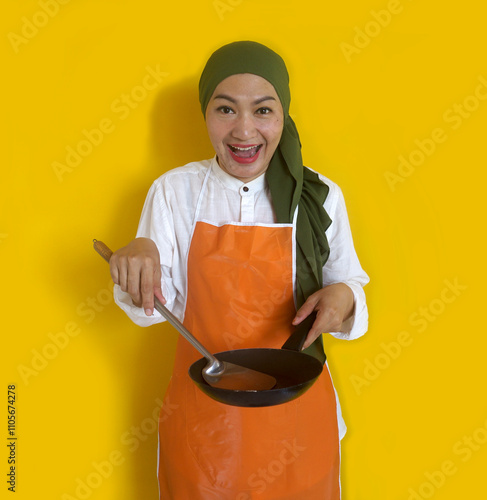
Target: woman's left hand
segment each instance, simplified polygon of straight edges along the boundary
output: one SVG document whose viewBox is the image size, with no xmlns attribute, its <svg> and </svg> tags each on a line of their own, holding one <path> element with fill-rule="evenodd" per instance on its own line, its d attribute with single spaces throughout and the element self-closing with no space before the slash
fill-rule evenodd
<svg viewBox="0 0 487 500">
<path fill-rule="evenodd" d="M 325 287 L 310 296 L 297 312 L 292 324 L 297 325 L 301 322 L 315 310 L 317 315 L 304 344 L 303 349 L 309 347 L 322 333 L 329 332 L 340 332 L 343 322 L 352 317 L 354 306 L 354 298 L 353 293 L 350 287 L 343 283 L 336 283 Z"/>
</svg>

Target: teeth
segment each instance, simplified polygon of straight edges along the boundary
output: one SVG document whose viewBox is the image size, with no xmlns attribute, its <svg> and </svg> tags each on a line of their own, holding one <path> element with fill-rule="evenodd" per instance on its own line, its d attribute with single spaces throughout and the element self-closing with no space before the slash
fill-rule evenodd
<svg viewBox="0 0 487 500">
<path fill-rule="evenodd" d="M 247 151 L 255 148 L 258 146 L 251 146 L 243 148 L 234 146 L 229 146 L 233 149 L 241 151 Z"/>
</svg>

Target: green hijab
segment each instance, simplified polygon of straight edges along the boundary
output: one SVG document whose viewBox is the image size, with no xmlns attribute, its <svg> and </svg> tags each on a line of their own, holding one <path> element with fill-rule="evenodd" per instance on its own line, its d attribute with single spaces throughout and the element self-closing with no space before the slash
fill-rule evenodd
<svg viewBox="0 0 487 500">
<path fill-rule="evenodd" d="M 316 173 L 304 167 L 301 154 L 301 145 L 296 127 L 289 113 L 290 100 L 289 77 L 284 61 L 279 55 L 264 45 L 249 41 L 241 41 L 225 45 L 212 54 L 204 69 L 199 82 L 199 97 L 203 115 L 217 85 L 226 78 L 234 74 L 251 73 L 262 77 L 273 85 L 280 100 L 284 113 L 284 124 L 281 139 L 266 172 L 266 177 L 278 223 L 292 223 L 295 210 L 299 205 L 296 229 L 296 279 L 297 303 L 298 309 L 304 303 L 308 296 L 322 288 L 322 269 L 329 256 L 329 247 L 325 231 L 331 225 L 331 220 L 323 207 L 329 188 L 321 181 Z M 321 335 L 306 351 L 324 361 Z"/>
</svg>

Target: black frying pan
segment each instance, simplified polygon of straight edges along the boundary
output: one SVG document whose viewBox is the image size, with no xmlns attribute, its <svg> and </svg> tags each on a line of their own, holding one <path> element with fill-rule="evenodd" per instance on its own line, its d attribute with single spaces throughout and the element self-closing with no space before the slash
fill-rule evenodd
<svg viewBox="0 0 487 500">
<path fill-rule="evenodd" d="M 213 355 L 219 360 L 229 362 L 268 374 L 276 378 L 277 383 L 274 388 L 267 390 L 252 391 L 223 389 L 209 385 L 202 376 L 202 371 L 207 363 L 207 359 L 203 358 L 192 364 L 189 370 L 190 377 L 203 392 L 213 399 L 224 404 L 243 407 L 259 407 L 272 406 L 288 402 L 299 397 L 309 389 L 323 370 L 323 364 L 313 356 L 300 352 L 309 331 L 317 315 L 312 314 L 296 327 L 295 331 L 280 349 L 261 348 L 243 349 L 222 352 Z"/>
</svg>

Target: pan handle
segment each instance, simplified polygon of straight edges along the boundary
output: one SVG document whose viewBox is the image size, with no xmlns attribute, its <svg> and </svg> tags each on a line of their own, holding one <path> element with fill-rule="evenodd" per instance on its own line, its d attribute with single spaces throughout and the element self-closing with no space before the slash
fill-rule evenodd
<svg viewBox="0 0 487 500">
<path fill-rule="evenodd" d="M 301 351 L 307 336 L 316 318 L 316 312 L 313 311 L 310 315 L 306 318 L 297 326 L 296 326 L 295 330 L 284 344 L 282 347 L 282 349 L 297 351 Z"/>
<path fill-rule="evenodd" d="M 157 297 L 154 297 L 154 308 L 188 341 L 207 359 L 208 363 L 207 367 L 205 369 L 205 373 L 214 376 L 218 376 L 224 371 L 224 367 L 223 363 L 211 354 L 186 328 L 179 320 L 176 316 L 175 316 L 159 301 Z M 101 241 L 94 239 L 93 244 L 94 249 L 108 262 L 109 262 L 113 252 Z"/>
</svg>

